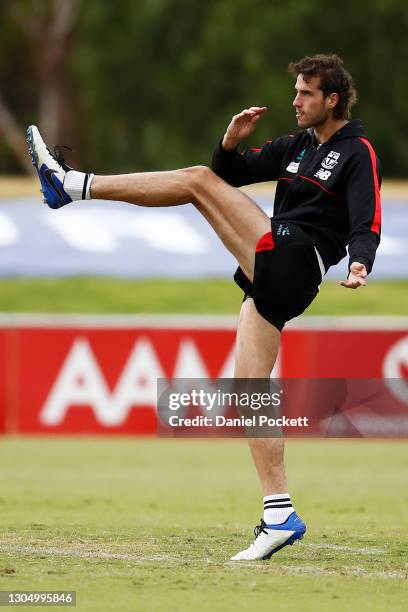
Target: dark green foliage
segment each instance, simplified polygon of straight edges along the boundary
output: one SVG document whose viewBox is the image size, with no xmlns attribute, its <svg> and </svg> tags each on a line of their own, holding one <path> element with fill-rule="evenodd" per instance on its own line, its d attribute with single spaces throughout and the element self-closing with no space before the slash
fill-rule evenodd
<svg viewBox="0 0 408 612">
<path fill-rule="evenodd" d="M 118 0 L 114 2 L 82 1 L 71 53 L 64 66 L 74 86 L 71 102 L 76 120 L 71 140 L 80 153 L 76 161 L 84 167 L 103 172 L 162 169 L 209 162 L 212 149 L 222 135 L 231 115 L 250 105 L 267 105 L 270 111 L 261 121 L 251 142 L 256 143 L 296 129 L 292 107 L 293 81 L 286 69 L 289 61 L 318 52 L 335 52 L 341 55 L 355 80 L 360 97 L 353 116 L 362 118 L 383 162 L 383 173 L 387 176 L 404 177 L 408 163 L 406 120 L 405 116 L 408 15 L 405 0 L 362 0 L 358 3 L 347 0 L 340 4 L 314 0 L 253 0 L 249 3 L 243 0 Z M 32 54 L 24 34 L 9 17 L 5 8 L 0 16 L 0 89 L 22 124 L 36 120 L 37 106 Z M 0 161 L 3 173 L 18 169 L 0 140 Z"/>
</svg>

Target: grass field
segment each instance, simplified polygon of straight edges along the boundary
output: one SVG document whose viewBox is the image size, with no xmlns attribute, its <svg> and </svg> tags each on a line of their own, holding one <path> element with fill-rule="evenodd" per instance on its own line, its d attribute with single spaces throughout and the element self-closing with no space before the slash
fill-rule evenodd
<svg viewBox="0 0 408 612">
<path fill-rule="evenodd" d="M 250 543 L 253 527 L 261 514 L 261 498 L 245 441 L 179 441 L 148 439 L 7 439 L 0 441 L 1 481 L 0 501 L 2 532 L 0 548 L 0 590 L 76 590 L 78 610 L 163 611 L 193 612 L 251 610 L 328 611 L 406 611 L 408 532 L 406 475 L 408 467 L 408 450 L 406 444 L 368 441 L 290 441 L 287 446 L 288 475 L 297 509 L 309 526 L 304 541 L 282 551 L 269 562 L 235 563 L 228 561 L 230 555 Z"/>
<path fill-rule="evenodd" d="M 199 280 L 152 279 L 135 281 L 103 278 L 69 278 L 65 279 L 0 279 L 0 312 L 69 313 L 191 313 L 234 314 L 238 313 L 242 296 L 241 290 L 230 280 L 211 279 Z M 408 311 L 408 280 L 398 281 L 378 282 L 369 280 L 368 286 L 357 291 L 348 290 L 332 282 L 323 282 L 319 296 L 304 315 L 406 315 Z"/>
</svg>

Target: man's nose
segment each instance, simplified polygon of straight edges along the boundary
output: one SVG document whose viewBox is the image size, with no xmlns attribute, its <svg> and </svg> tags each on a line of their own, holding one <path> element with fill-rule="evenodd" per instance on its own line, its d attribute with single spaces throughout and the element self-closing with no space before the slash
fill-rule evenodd
<svg viewBox="0 0 408 612">
<path fill-rule="evenodd" d="M 296 95 L 293 101 L 293 106 L 295 107 L 299 106 L 299 104 L 298 95 Z"/>
</svg>

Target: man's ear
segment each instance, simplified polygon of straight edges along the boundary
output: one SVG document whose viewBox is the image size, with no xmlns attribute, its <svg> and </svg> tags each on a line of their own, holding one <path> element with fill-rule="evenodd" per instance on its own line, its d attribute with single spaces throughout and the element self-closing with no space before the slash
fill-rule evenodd
<svg viewBox="0 0 408 612">
<path fill-rule="evenodd" d="M 333 92 L 327 96 L 329 103 L 329 107 L 330 109 L 334 109 L 336 106 L 339 100 L 339 94 L 335 92 Z"/>
</svg>

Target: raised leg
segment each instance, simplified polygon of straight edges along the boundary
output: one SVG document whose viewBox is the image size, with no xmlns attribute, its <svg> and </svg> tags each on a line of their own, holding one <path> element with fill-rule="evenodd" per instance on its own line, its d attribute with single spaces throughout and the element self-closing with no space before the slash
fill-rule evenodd
<svg viewBox="0 0 408 612">
<path fill-rule="evenodd" d="M 247 277 L 252 280 L 254 267 L 256 243 L 262 235 L 270 230 L 270 220 L 251 198 L 239 190 L 229 185 L 204 165 L 180 170 L 111 176 L 94 176 L 91 191 L 92 198 L 123 201 L 142 206 L 151 207 L 171 206 L 192 203 L 208 221 L 229 251 L 234 255 Z"/>
</svg>

